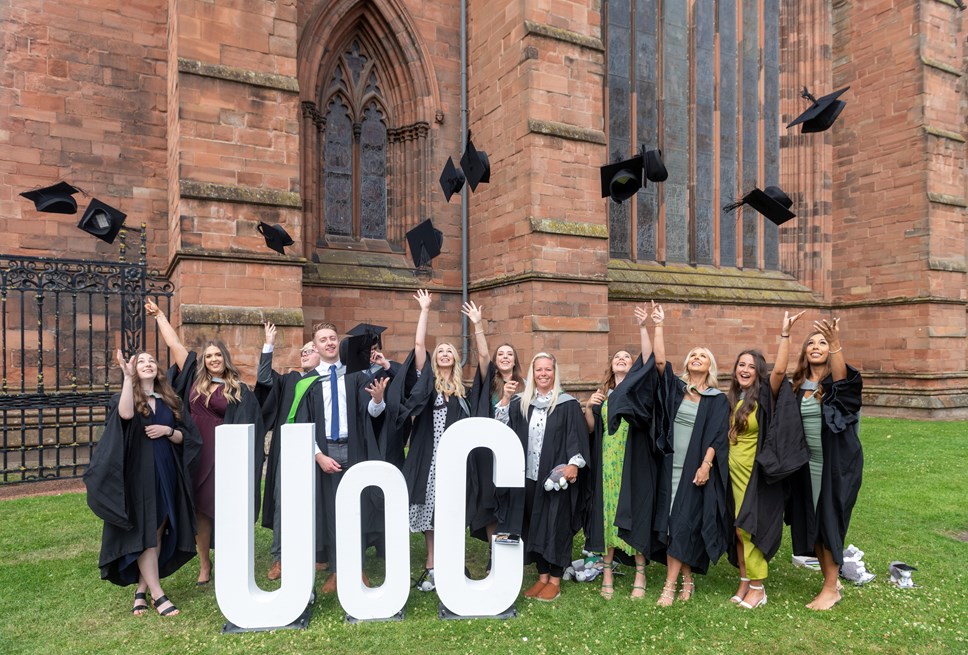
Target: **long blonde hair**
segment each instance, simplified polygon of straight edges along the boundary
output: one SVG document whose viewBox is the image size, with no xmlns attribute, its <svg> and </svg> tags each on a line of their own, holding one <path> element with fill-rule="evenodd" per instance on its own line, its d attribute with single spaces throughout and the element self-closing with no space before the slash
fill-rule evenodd
<svg viewBox="0 0 968 655">
<path fill-rule="evenodd" d="M 431 359 L 431 364 L 435 379 L 434 387 L 437 392 L 442 394 L 446 397 L 455 396 L 462 398 L 466 397 L 465 387 L 461 378 L 459 359 L 456 348 L 451 344 L 447 342 L 442 342 L 436 346 Z M 448 376 L 444 376 L 443 372 L 438 369 L 437 362 L 437 353 L 443 348 L 449 348 L 454 361 L 453 365 Z"/>
<path fill-rule="evenodd" d="M 241 399 L 241 377 L 238 370 L 232 362 L 226 346 L 219 340 L 210 340 L 201 348 L 202 360 L 196 367 L 196 378 L 193 390 L 196 395 L 204 397 L 206 408 L 214 391 L 215 383 L 212 382 L 212 377 L 204 363 L 205 352 L 212 346 L 218 348 L 223 358 L 224 370 L 222 377 L 224 381 L 224 396 L 229 403 L 239 403 Z"/>
<path fill-rule="evenodd" d="M 562 392 L 560 381 L 559 369 L 556 358 L 552 355 L 544 352 L 539 352 L 533 358 L 529 366 L 529 373 L 525 385 L 524 390 L 521 395 L 520 409 L 522 414 L 527 421 L 528 417 L 528 411 L 531 404 L 537 393 L 537 389 L 534 379 L 534 366 L 537 359 L 550 359 L 554 365 L 554 383 L 551 394 L 551 401 L 548 411 L 549 416 L 552 413 L 555 407 L 558 397 Z"/>
<path fill-rule="evenodd" d="M 698 346 L 691 349 L 686 356 L 683 363 L 683 373 L 678 377 L 690 388 L 690 380 L 688 364 L 693 355 L 700 352 L 705 353 L 709 359 L 709 369 L 707 373 L 706 384 L 708 388 L 718 388 L 718 369 L 716 360 L 713 354 L 708 348 Z"/>
</svg>

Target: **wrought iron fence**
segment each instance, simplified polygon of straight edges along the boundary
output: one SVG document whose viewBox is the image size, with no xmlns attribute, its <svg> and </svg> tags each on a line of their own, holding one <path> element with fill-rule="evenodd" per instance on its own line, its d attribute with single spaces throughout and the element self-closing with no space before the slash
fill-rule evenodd
<svg viewBox="0 0 968 655">
<path fill-rule="evenodd" d="M 167 354 L 159 351 L 159 335 L 145 324 L 144 299 L 150 296 L 170 314 L 172 286 L 158 274 L 148 271 L 145 259 L 145 225 L 140 230 L 140 254 L 138 263 L 124 263 L 124 231 L 121 235 L 121 261 L 117 263 L 35 257 L 0 255 L 0 340 L 2 344 L 0 403 L 2 426 L 0 485 L 45 479 L 81 476 L 101 431 L 110 397 L 120 388 L 121 374 L 114 362 L 114 352 L 119 348 L 129 355 L 144 348 L 159 354 L 159 366 L 167 362 Z"/>
</svg>

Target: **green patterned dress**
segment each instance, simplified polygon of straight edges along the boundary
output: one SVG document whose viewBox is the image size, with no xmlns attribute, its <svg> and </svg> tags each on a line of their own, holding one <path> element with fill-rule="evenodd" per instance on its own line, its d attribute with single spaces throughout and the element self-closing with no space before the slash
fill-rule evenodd
<svg viewBox="0 0 968 655">
<path fill-rule="evenodd" d="M 625 451 L 629 427 L 628 423 L 623 419 L 616 433 L 609 435 L 607 427 L 608 423 L 607 400 L 602 405 L 601 412 L 603 423 L 605 427 L 602 443 L 602 491 L 604 524 L 604 539 L 606 549 L 613 548 L 621 550 L 630 555 L 634 555 L 637 551 L 618 536 L 618 529 L 614 524 L 622 482 Z"/>
</svg>

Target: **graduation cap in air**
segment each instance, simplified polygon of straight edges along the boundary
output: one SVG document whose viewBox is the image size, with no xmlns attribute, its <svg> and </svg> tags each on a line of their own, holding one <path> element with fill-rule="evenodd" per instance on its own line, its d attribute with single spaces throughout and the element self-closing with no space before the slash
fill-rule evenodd
<svg viewBox="0 0 968 655">
<path fill-rule="evenodd" d="M 349 374 L 361 371 L 366 370 L 370 367 L 370 358 L 372 341 L 368 335 L 355 335 L 344 337 L 340 343 L 340 357 L 341 361 L 346 368 L 345 374 Z"/>
<path fill-rule="evenodd" d="M 748 205 L 778 226 L 797 216 L 789 209 L 792 205 L 792 200 L 777 186 L 768 186 L 762 190 L 755 188 L 740 199 L 723 207 L 723 211 L 731 212 L 743 205 Z"/>
<path fill-rule="evenodd" d="M 57 184 L 43 188 L 21 192 L 21 196 L 34 202 L 36 210 L 42 212 L 65 214 L 73 214 L 77 212 L 77 202 L 72 196 L 80 190 L 65 182 L 58 182 Z"/>
<path fill-rule="evenodd" d="M 464 185 L 465 181 L 465 176 L 462 170 L 455 166 L 452 158 L 449 157 L 441 174 L 439 182 L 448 203 L 453 195 L 460 192 Z"/>
<path fill-rule="evenodd" d="M 92 199 L 76 227 L 111 245 L 125 222 L 126 214 L 96 199 Z"/>
<path fill-rule="evenodd" d="M 264 237 L 268 247 L 280 254 L 285 254 L 284 247 L 293 245 L 294 241 L 282 226 L 277 224 L 273 225 L 264 222 L 260 222 L 257 229 Z"/>
<path fill-rule="evenodd" d="M 645 146 L 641 146 L 639 154 L 630 159 L 603 166 L 600 170 L 602 197 L 611 197 L 615 202 L 620 203 L 631 197 L 640 189 L 647 185 L 647 181 L 658 182 L 663 182 L 668 179 L 668 173 L 661 157 L 661 150 L 655 149 L 646 151 Z"/>
<path fill-rule="evenodd" d="M 414 263 L 416 267 L 429 266 L 433 258 L 440 254 L 443 240 L 442 232 L 434 228 L 431 219 L 427 219 L 406 233 L 406 237 Z"/>
<path fill-rule="evenodd" d="M 460 160 L 461 167 L 466 177 L 468 183 L 472 191 L 476 191 L 479 184 L 484 183 L 489 183 L 490 173 L 490 164 L 487 155 L 484 151 L 478 151 L 475 147 L 471 138 L 469 131 L 468 134 L 466 148 Z"/>
<path fill-rule="evenodd" d="M 388 328 L 367 323 L 360 323 L 349 330 L 347 334 L 351 336 L 366 336 L 369 340 L 370 347 L 375 344 L 382 349 L 382 333 Z"/>
<path fill-rule="evenodd" d="M 811 101 L 812 105 L 799 116 L 787 125 L 788 128 L 801 124 L 801 133 L 809 133 L 822 132 L 830 128 L 845 107 L 847 102 L 837 99 L 851 87 L 846 87 L 818 99 L 813 96 L 805 86 L 801 93 L 801 97 Z"/>
</svg>

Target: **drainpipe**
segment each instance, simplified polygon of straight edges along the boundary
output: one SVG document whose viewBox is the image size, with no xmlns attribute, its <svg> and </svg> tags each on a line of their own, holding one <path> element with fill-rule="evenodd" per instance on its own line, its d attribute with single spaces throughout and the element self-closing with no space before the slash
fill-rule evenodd
<svg viewBox="0 0 968 655">
<path fill-rule="evenodd" d="M 463 150 L 468 128 L 467 65 L 467 0 L 460 0 L 460 102 L 461 128 L 460 149 Z M 465 184 L 461 192 L 461 290 L 463 303 L 468 302 L 468 285 L 469 248 L 468 237 L 469 209 L 469 185 Z M 467 316 L 461 314 L 463 352 L 461 366 L 465 365 L 469 358 L 470 346 L 469 322 Z"/>
</svg>

